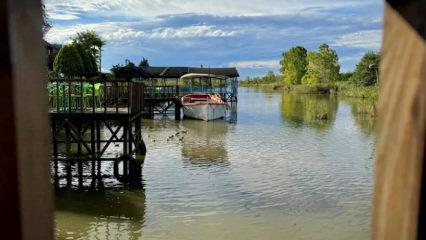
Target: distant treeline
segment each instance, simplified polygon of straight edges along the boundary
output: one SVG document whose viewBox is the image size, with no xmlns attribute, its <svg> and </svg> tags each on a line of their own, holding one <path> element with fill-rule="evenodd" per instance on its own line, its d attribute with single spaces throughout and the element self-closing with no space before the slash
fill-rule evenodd
<svg viewBox="0 0 426 240">
<path fill-rule="evenodd" d="M 378 69 L 380 58 L 380 53 L 370 51 L 365 54 L 357 65 L 353 72 L 340 72 L 340 66 L 338 62 L 339 58 L 335 50 L 331 49 L 327 44 L 322 44 L 317 51 L 307 51 L 303 46 L 297 46 L 290 49 L 282 54 L 280 74 L 276 75 L 270 70 L 265 76 L 252 78 L 248 76 L 243 82 L 248 85 L 257 84 L 261 84 L 278 83 L 286 85 L 307 85 L 328 84 L 343 81 L 355 86 L 371 86 L 377 84 L 378 78 Z"/>
</svg>

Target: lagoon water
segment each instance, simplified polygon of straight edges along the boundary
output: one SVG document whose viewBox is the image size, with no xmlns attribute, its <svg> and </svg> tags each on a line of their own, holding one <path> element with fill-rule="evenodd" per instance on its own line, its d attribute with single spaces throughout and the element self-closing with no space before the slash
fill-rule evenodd
<svg viewBox="0 0 426 240">
<path fill-rule="evenodd" d="M 100 192 L 74 191 L 56 192 L 56 234 L 59 239 L 214 239 L 307 239 L 311 240 L 346 239 L 368 239 L 370 234 L 372 183 L 374 166 L 373 155 L 375 143 L 374 118 L 359 111 L 363 106 L 371 104 L 361 99 L 344 99 L 328 96 L 287 94 L 240 88 L 239 93 L 238 113 L 236 122 L 219 121 L 207 122 L 192 120 L 175 121 L 171 119 L 143 120 L 143 134 L 148 151 L 143 168 L 143 189 L 135 190 L 113 189 Z M 182 140 L 168 138 L 179 131 L 187 131 Z M 316 115 L 326 113 L 329 120 L 319 120 Z"/>
</svg>

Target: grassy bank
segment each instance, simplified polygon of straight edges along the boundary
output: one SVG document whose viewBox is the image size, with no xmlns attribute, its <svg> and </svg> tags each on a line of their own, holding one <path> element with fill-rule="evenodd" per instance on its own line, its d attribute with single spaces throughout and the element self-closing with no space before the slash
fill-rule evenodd
<svg viewBox="0 0 426 240">
<path fill-rule="evenodd" d="M 352 85 L 346 82 L 338 82 L 330 84 L 303 85 L 286 85 L 279 83 L 248 83 L 240 82 L 238 86 L 246 87 L 250 87 L 269 90 L 284 91 L 301 94 L 335 94 L 339 96 L 348 97 L 364 98 L 368 98 L 373 100 L 377 100 L 378 96 L 378 86 L 359 87 Z"/>
<path fill-rule="evenodd" d="M 287 86 L 283 84 L 277 83 L 248 83 L 241 82 L 240 86 L 247 87 L 269 90 L 282 91 L 299 94 L 331 94 L 347 98 L 348 102 L 352 98 L 354 102 L 358 99 L 364 103 L 358 107 L 354 113 L 354 114 L 376 116 L 376 107 L 378 96 L 378 86 L 359 87 L 350 84 L 346 82 L 338 82 L 330 84 L 302 85 L 291 85 Z"/>
</svg>

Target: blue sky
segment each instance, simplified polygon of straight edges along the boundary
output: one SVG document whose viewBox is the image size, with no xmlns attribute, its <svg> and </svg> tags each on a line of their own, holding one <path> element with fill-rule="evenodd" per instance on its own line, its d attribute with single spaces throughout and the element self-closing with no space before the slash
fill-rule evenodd
<svg viewBox="0 0 426 240">
<path fill-rule="evenodd" d="M 147 58 L 152 66 L 186 66 L 237 67 L 242 77 L 264 75 L 268 70 L 279 71 L 279 62 L 282 52 L 296 45 L 304 46 L 309 50 L 316 50 L 321 43 L 327 43 L 338 52 L 342 71 L 352 70 L 365 52 L 369 50 L 378 51 L 381 44 L 383 4 L 381 0 L 244 0 L 122 0 L 45 0 L 48 16 L 53 26 L 45 38 L 50 42 L 66 44 L 77 31 L 94 30 L 108 42 L 103 50 L 102 67 L 106 72 L 113 64 L 124 63 L 124 59 L 129 59 L 137 64 L 143 57 Z"/>
</svg>

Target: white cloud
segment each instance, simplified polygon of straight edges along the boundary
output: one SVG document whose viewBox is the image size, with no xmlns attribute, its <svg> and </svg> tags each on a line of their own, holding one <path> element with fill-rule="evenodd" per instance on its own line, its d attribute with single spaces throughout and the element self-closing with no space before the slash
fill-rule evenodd
<svg viewBox="0 0 426 240">
<path fill-rule="evenodd" d="M 336 39 L 333 45 L 336 46 L 353 47 L 358 48 L 362 48 L 374 50 L 378 50 L 379 49 L 381 45 L 382 35 L 382 30 L 364 30 L 366 31 L 362 31 L 346 34 L 341 36 Z"/>
<path fill-rule="evenodd" d="M 229 63 L 229 67 L 234 67 L 244 69 L 279 69 L 280 67 L 279 60 L 255 60 L 253 61 L 237 61 Z"/>
<path fill-rule="evenodd" d="M 48 17 L 49 19 L 58 20 L 74 20 L 79 18 L 80 17 L 76 14 L 68 13 L 66 13 L 50 12 L 48 13 Z"/>
<path fill-rule="evenodd" d="M 90 1 L 84 0 L 46 0 L 47 11 L 63 10 L 84 12 L 99 16 L 123 16 L 141 18 L 145 18 L 156 17 L 164 15 L 170 15 L 191 13 L 221 16 L 259 16 L 276 15 L 302 13 L 310 14 L 314 11 L 322 9 L 331 9 L 341 7 L 350 7 L 371 4 L 371 0 L 348 0 L 344 1 L 324 0 L 306 0 L 302 1 L 298 0 L 235 0 L 231 1 L 227 0 L 205 0 L 203 1 L 189 0 L 184 1 L 180 0 L 158 0 L 154 1 L 150 0 L 94 0 Z"/>
<path fill-rule="evenodd" d="M 139 23 L 135 22 L 103 22 L 105 23 L 87 24 L 78 24 L 70 26 L 54 26 L 48 33 L 46 37 L 46 41 L 57 43 L 66 43 L 71 41 L 70 39 L 78 32 L 89 30 L 94 30 L 103 38 L 109 42 L 119 42 L 137 39 L 177 39 L 201 37 L 214 38 L 232 37 L 238 34 L 238 31 L 230 31 L 219 29 L 215 26 L 211 25 L 197 25 L 178 28 L 155 28 L 151 30 L 138 30 Z"/>
</svg>

